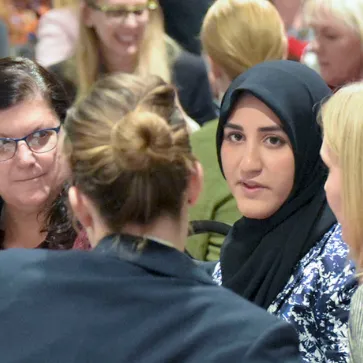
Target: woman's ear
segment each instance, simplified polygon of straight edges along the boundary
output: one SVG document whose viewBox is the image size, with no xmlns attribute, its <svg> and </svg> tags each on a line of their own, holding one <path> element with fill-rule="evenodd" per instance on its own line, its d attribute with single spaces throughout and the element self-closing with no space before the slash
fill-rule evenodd
<svg viewBox="0 0 363 363">
<path fill-rule="evenodd" d="M 188 202 L 189 206 L 192 206 L 196 204 L 200 194 L 201 194 L 203 188 L 204 178 L 204 174 L 202 166 L 199 162 L 195 162 L 194 170 L 193 171 L 190 176 L 189 180 L 188 191 L 187 189 Z"/>
<path fill-rule="evenodd" d="M 70 204 L 73 214 L 85 229 L 93 226 L 93 220 L 92 215 L 89 204 L 88 198 L 81 193 L 75 186 L 71 186 L 68 192 L 69 205 Z"/>
</svg>

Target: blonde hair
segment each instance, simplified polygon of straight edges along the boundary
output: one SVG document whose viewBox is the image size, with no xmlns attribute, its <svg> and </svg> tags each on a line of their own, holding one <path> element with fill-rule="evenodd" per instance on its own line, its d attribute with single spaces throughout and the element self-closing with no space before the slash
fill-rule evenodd
<svg viewBox="0 0 363 363">
<path fill-rule="evenodd" d="M 324 133 L 324 142 L 328 147 L 336 158 L 341 170 L 342 184 L 342 196 L 344 220 L 349 224 L 349 244 L 351 248 L 353 256 L 361 269 L 363 268 L 363 215 L 362 211 L 363 201 L 363 101 L 363 83 L 355 83 L 346 86 L 337 91 L 323 106 L 321 110 L 321 121 Z"/>
<path fill-rule="evenodd" d="M 128 74 L 114 74 L 97 81 L 89 96 L 73 107 L 68 113 L 65 124 L 65 136 L 64 149 L 70 165 L 74 184 L 93 201 L 110 231 L 118 234 L 126 223 L 131 223 L 147 225 L 157 218 L 164 215 L 180 217 L 184 195 L 195 160 L 192 154 L 185 122 L 175 100 L 176 94 L 174 88 L 155 76 L 141 77 Z"/>
<path fill-rule="evenodd" d="M 283 59 L 287 54 L 287 41 L 282 20 L 276 8 L 269 2 L 265 0 L 216 0 L 207 13 L 202 26 L 201 39 L 204 50 L 212 60 L 222 68 L 230 79 L 233 79 L 251 67 L 259 63 L 269 60 L 276 60 Z"/>
<path fill-rule="evenodd" d="M 329 12 L 333 16 L 338 20 L 342 22 L 356 33 L 360 38 L 363 43 L 363 0 L 306 0 L 306 2 L 304 5 L 304 19 L 308 25 L 314 21 L 319 21 L 320 14 L 322 9 Z"/>
<path fill-rule="evenodd" d="M 150 11 L 150 16 L 148 24 L 145 31 L 145 35 L 141 46 L 135 73 L 141 76 L 145 76 L 149 74 L 153 74 L 161 77 L 165 82 L 171 82 L 171 74 L 167 50 L 167 44 L 169 39 L 165 36 L 163 16 L 162 12 L 157 0 L 152 0 L 157 4 L 157 8 Z M 100 69 L 100 62 L 98 40 L 96 33 L 94 29 L 87 26 L 80 20 L 80 32 L 79 41 L 76 52 L 76 67 L 77 91 L 77 98 L 83 97 L 88 94 L 93 84 L 97 80 Z"/>
</svg>

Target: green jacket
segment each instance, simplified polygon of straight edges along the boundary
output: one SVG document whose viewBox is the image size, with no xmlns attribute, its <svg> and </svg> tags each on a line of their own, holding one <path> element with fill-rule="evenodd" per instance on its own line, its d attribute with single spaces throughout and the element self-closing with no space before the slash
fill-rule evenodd
<svg viewBox="0 0 363 363">
<path fill-rule="evenodd" d="M 237 205 L 219 168 L 216 151 L 215 138 L 217 128 L 218 120 L 214 120 L 205 124 L 199 131 L 195 132 L 191 135 L 191 143 L 194 154 L 201 163 L 204 170 L 204 188 L 196 205 L 190 209 L 189 220 L 214 220 L 227 223 L 232 224 L 241 217 Z M 211 261 L 219 259 L 220 249 L 225 237 L 222 235 L 212 234 L 201 234 L 189 238 L 187 242 L 187 250 L 195 259 Z"/>
</svg>

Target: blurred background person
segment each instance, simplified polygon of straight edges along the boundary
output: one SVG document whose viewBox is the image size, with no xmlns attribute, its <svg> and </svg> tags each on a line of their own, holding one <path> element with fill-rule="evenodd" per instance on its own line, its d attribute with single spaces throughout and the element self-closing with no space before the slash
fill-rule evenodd
<svg viewBox="0 0 363 363">
<path fill-rule="evenodd" d="M 8 28 L 6 24 L 3 20 L 0 19 L 0 58 L 6 57 L 9 56 L 10 49 L 9 45 L 9 41 Z"/>
<path fill-rule="evenodd" d="M 165 29 L 167 34 L 174 39 L 187 51 L 197 54 L 201 54 L 200 31 L 204 17 L 214 0 L 182 0 L 184 1 L 176 0 L 158 0 L 163 11 L 165 22 Z"/>
<path fill-rule="evenodd" d="M 59 148 L 59 139 L 63 135 L 62 126 L 67 110 L 70 104 L 65 91 L 58 81 L 47 71 L 30 60 L 21 58 L 2 58 L 0 62 L 0 213 L 0 248 L 27 248 L 66 249 L 72 247 L 76 234 L 68 217 L 65 201 L 65 192 L 63 184 L 68 175 Z"/>
<path fill-rule="evenodd" d="M 363 0 L 339 1 L 341 0 L 306 0 L 304 11 L 307 24 L 313 29 L 314 35 L 314 39 L 310 45 L 311 51 L 316 54 L 320 73 L 323 78 L 332 89 L 336 88 L 351 82 L 361 80 L 363 75 Z"/>
<path fill-rule="evenodd" d="M 363 222 L 362 215 L 363 195 L 362 191 L 363 179 L 362 155 L 363 151 L 363 115 L 362 110 L 363 84 L 359 82 L 345 86 L 337 91 L 322 108 L 321 118 L 324 134 L 324 140 L 321 152 L 322 157 L 329 170 L 329 175 L 325 187 L 329 204 L 342 226 L 343 237 L 349 246 L 351 255 L 356 262 L 357 272 L 356 277 L 360 285 L 352 299 L 349 323 L 350 352 L 351 358 L 349 362 L 358 363 L 363 362 L 363 290 L 362 286 L 363 258 Z"/>
<path fill-rule="evenodd" d="M 189 117 L 201 124 L 215 117 L 216 111 L 213 102 L 205 65 L 201 58 L 183 50 L 178 44 L 165 34 L 162 10 L 156 0 L 86 0 L 81 2 L 80 17 L 80 35 L 75 57 L 52 66 L 51 70 L 61 77 L 71 96 L 78 98 L 87 95 L 95 81 L 101 74 L 117 72 L 131 73 L 144 76 L 152 74 L 162 77 L 165 81 L 174 83 L 178 90 L 178 94 L 181 105 Z"/>
<path fill-rule="evenodd" d="M 52 8 L 40 18 L 37 30 L 37 41 L 35 49 L 35 60 L 45 68 L 63 61 L 74 55 L 79 34 L 79 17 L 77 9 L 78 0 L 54 0 L 52 4 Z"/>
<path fill-rule="evenodd" d="M 306 38 L 308 34 L 302 27 L 301 17 L 302 11 L 302 5 L 304 0 L 269 0 L 277 9 L 284 23 L 286 31 L 288 35 L 288 60 L 300 61 L 306 47 L 308 43 Z"/>
<path fill-rule="evenodd" d="M 275 7 L 265 0 L 217 0 L 209 10 L 204 20 L 201 34 L 204 56 L 208 65 L 210 78 L 215 92 L 215 96 L 219 101 L 233 79 L 256 64 L 269 60 L 285 59 L 287 55 L 287 41 L 283 23 L 280 16 Z M 193 151 L 203 165 L 205 177 L 203 190 L 201 196 L 196 205 L 190 209 L 190 220 L 214 220 L 230 224 L 241 218 L 241 214 L 238 209 L 235 201 L 219 169 L 215 141 L 218 119 L 206 123 L 201 130 L 191 136 L 191 140 Z M 224 237 L 213 233 L 205 233 L 188 238 L 187 246 L 188 252 L 194 257 L 201 260 L 218 260 Z"/>
</svg>

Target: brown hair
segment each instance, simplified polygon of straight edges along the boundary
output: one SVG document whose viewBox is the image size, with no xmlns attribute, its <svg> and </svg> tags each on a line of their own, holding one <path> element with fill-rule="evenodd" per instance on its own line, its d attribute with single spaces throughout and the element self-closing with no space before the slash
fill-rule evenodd
<svg viewBox="0 0 363 363">
<path fill-rule="evenodd" d="M 143 77 L 127 74 L 113 74 L 101 79 L 96 83 L 88 97 L 78 103 L 69 111 L 65 124 L 65 153 L 69 161 L 73 177 L 73 183 L 94 202 L 109 230 L 114 233 L 119 233 L 125 225 L 130 223 L 145 225 L 151 223 L 158 217 L 164 215 L 179 218 L 182 207 L 184 193 L 187 187 L 189 176 L 195 160 L 191 152 L 186 124 L 180 111 L 176 105 L 175 89 L 156 76 Z"/>
</svg>

